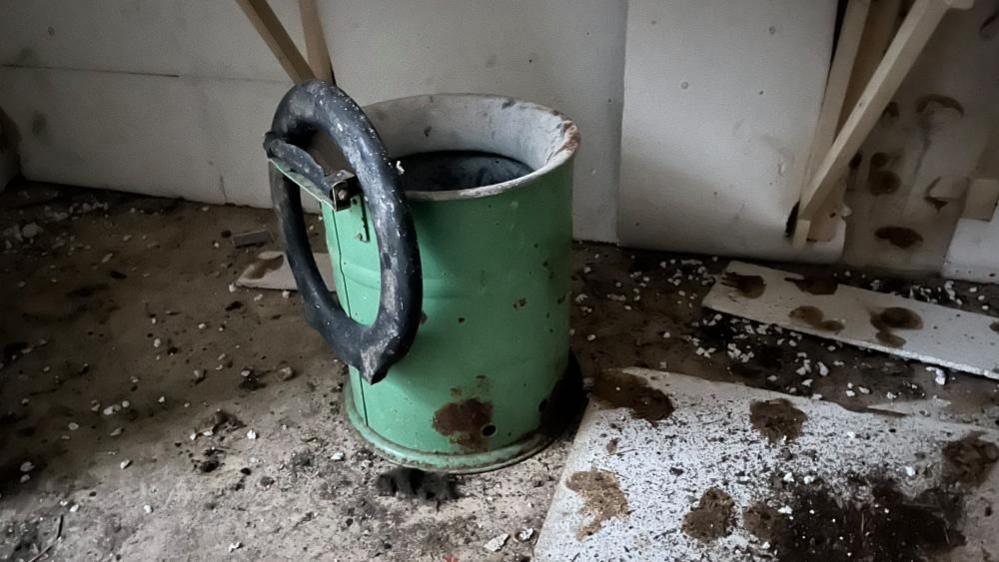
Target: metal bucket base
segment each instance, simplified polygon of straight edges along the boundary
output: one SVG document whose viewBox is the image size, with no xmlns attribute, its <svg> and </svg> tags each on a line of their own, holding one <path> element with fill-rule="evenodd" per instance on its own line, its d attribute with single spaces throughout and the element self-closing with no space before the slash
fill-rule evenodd
<svg viewBox="0 0 999 562">
<path fill-rule="evenodd" d="M 537 431 L 522 440 L 498 449 L 477 453 L 450 454 L 421 451 L 404 447 L 386 439 L 366 425 L 363 418 L 354 406 L 349 381 L 343 390 L 345 398 L 343 409 L 350 424 L 363 440 L 373 447 L 374 452 L 379 456 L 389 461 L 402 466 L 430 471 L 460 474 L 480 473 L 498 469 L 516 463 L 533 455 L 548 446 L 558 435 L 552 432 Z"/>
<path fill-rule="evenodd" d="M 567 426 L 577 420 L 586 402 L 579 365 L 574 355 L 570 353 L 568 367 L 552 393 L 550 409 L 544 417 L 540 428 L 519 441 L 498 449 L 475 453 L 439 453 L 416 450 L 389 441 L 365 424 L 364 419 L 354 406 L 349 377 L 343 391 L 344 401 L 343 410 L 350 424 L 363 440 L 370 444 L 380 457 L 402 466 L 430 471 L 463 474 L 486 472 L 514 464 L 529 457 L 543 449 L 564 433 Z"/>
</svg>

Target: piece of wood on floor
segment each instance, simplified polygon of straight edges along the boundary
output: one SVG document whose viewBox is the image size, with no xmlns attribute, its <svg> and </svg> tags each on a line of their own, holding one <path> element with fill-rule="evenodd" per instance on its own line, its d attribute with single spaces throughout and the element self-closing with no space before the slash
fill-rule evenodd
<svg viewBox="0 0 999 562">
<path fill-rule="evenodd" d="M 895 296 L 838 284 L 830 279 L 804 278 L 800 275 L 741 262 L 733 261 L 702 302 L 707 308 L 748 319 L 899 356 L 999 380 L 999 318 L 954 309 Z"/>
<path fill-rule="evenodd" d="M 675 374 L 639 369 L 605 372 L 596 381 L 534 551 L 534 561 L 681 560 L 749 561 L 806 559 L 816 560 L 871 559 L 879 552 L 890 552 L 899 559 L 922 559 L 922 553 L 935 552 L 948 561 L 982 560 L 982 552 L 999 553 L 999 537 L 988 514 L 999 499 L 999 470 L 993 470 L 999 451 L 999 430 L 883 411 L 853 412 L 833 403 Z"/>
<path fill-rule="evenodd" d="M 240 287 L 260 289 L 297 291 L 297 284 L 283 252 L 277 251 L 264 251 L 259 253 L 255 261 L 248 266 L 237 280 L 235 284 Z M 329 254 L 314 253 L 313 257 L 327 287 L 331 292 L 335 290 L 331 263 Z"/>
</svg>

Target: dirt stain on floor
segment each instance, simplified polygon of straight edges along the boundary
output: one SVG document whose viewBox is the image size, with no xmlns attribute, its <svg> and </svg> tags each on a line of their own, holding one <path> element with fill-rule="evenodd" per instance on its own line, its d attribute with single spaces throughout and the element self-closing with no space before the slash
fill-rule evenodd
<svg viewBox="0 0 999 562">
<path fill-rule="evenodd" d="M 779 562 L 846 562 L 860 560 L 887 562 L 924 561 L 964 544 L 965 538 L 958 527 L 963 505 L 962 497 L 934 487 L 913 497 L 905 496 L 891 480 L 875 480 L 869 483 L 871 492 L 862 499 L 842 499 L 842 494 L 832 492 L 823 485 L 800 485 L 790 490 L 790 498 L 783 502 L 790 513 L 782 513 L 761 501 L 744 511 L 744 527 L 761 540 L 771 542 L 771 550 Z"/>
<path fill-rule="evenodd" d="M 897 348 L 905 345 L 906 339 L 893 332 L 898 329 L 913 330 L 923 329 L 923 323 L 921 317 L 913 311 L 902 307 L 888 307 L 881 311 L 870 315 L 870 323 L 877 329 L 876 338 L 882 344 Z"/>
<path fill-rule="evenodd" d="M 825 315 L 822 310 L 814 306 L 806 305 L 797 307 L 788 314 L 791 319 L 805 324 L 815 329 L 830 332 L 838 332 L 843 330 L 845 326 L 842 322 L 835 320 L 828 320 L 824 319 Z"/>
<path fill-rule="evenodd" d="M 759 297 L 765 292 L 766 284 L 762 276 L 756 275 L 745 275 L 733 272 L 727 272 L 723 275 L 721 283 L 725 286 L 734 288 L 738 293 L 744 297 L 754 299 Z"/>
<path fill-rule="evenodd" d="M 583 540 L 597 532 L 610 519 L 627 517 L 629 509 L 627 499 L 621 490 L 617 476 L 611 472 L 595 468 L 590 470 L 572 473 L 565 485 L 583 498 L 584 505 L 579 513 L 591 519 L 577 530 L 576 536 L 578 540 Z"/>
<path fill-rule="evenodd" d="M 601 403 L 605 404 L 613 408 L 628 408 L 631 412 L 633 417 L 646 420 L 654 424 L 669 417 L 675 409 L 668 396 L 659 390 L 649 386 L 645 379 L 632 374 L 620 371 L 608 370 L 599 375 L 590 391 L 592 396 Z"/>
<path fill-rule="evenodd" d="M 733 523 L 733 517 L 734 501 L 728 493 L 719 488 L 710 488 L 703 494 L 698 503 L 684 518 L 682 528 L 685 534 L 703 542 L 710 542 L 730 534 Z"/>
<path fill-rule="evenodd" d="M 807 418 L 806 414 L 792 405 L 788 400 L 780 398 L 767 401 L 761 401 L 753 402 L 750 406 L 750 421 L 753 427 L 767 438 L 772 444 L 778 444 L 795 440 L 802 434 L 802 427 Z"/>
<path fill-rule="evenodd" d="M 980 439 L 981 432 L 973 432 L 959 440 L 947 443 L 942 450 L 944 462 L 944 477 L 949 481 L 976 486 L 982 484 L 987 478 L 999 458 L 999 448 L 996 444 Z"/>
<path fill-rule="evenodd" d="M 815 295 L 834 295 L 838 288 L 838 283 L 832 276 L 804 276 L 800 278 L 787 277 L 785 280 L 795 284 L 800 291 Z"/>
</svg>

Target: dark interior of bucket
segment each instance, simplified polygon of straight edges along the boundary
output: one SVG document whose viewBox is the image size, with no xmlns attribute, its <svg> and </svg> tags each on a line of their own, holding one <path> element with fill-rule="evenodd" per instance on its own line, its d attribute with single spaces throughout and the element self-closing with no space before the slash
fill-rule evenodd
<svg viewBox="0 0 999 562">
<path fill-rule="evenodd" d="M 532 168 L 517 160 L 494 153 L 475 151 L 436 151 L 411 154 L 400 158 L 399 162 L 403 172 L 400 177 L 402 188 L 407 191 L 441 191 L 471 189 L 509 181 L 533 172 Z"/>
</svg>

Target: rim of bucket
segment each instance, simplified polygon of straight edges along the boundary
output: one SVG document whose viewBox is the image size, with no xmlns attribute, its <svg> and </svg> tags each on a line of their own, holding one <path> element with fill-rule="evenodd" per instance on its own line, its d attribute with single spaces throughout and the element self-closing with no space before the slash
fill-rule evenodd
<svg viewBox="0 0 999 562">
<path fill-rule="evenodd" d="M 580 140 L 580 132 L 575 123 L 560 111 L 535 103 L 508 96 L 488 94 L 462 93 L 442 93 L 410 96 L 377 102 L 364 107 L 365 112 L 377 110 L 389 105 L 409 100 L 425 99 L 427 103 L 435 103 L 434 98 L 445 98 L 456 99 L 463 98 L 494 101 L 503 104 L 513 104 L 538 113 L 553 116 L 560 119 L 560 144 L 547 158 L 544 164 L 528 173 L 508 181 L 471 188 L 431 191 L 413 190 L 405 192 L 407 199 L 416 200 L 437 201 L 460 200 L 482 198 L 500 194 L 531 182 L 567 163 L 577 152 Z M 503 153 L 501 156 L 511 157 Z"/>
</svg>

